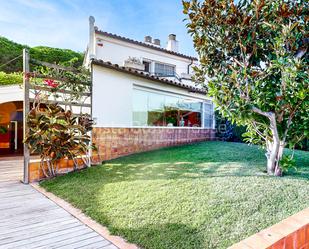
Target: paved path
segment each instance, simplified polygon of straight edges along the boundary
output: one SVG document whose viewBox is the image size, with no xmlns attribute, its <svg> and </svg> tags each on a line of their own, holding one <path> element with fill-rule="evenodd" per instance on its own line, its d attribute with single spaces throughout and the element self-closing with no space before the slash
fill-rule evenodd
<svg viewBox="0 0 309 249">
<path fill-rule="evenodd" d="M 13 248 L 86 248 L 118 249 L 113 244 L 91 229 L 33 188 L 29 185 L 25 185 L 19 182 L 22 175 L 22 160 L 13 161 L 0 158 L 0 249 Z"/>
</svg>

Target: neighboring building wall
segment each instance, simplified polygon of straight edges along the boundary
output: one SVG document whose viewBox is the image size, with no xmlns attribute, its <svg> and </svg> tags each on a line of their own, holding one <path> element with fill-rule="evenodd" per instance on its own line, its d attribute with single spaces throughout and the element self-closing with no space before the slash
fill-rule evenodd
<svg viewBox="0 0 309 249">
<path fill-rule="evenodd" d="M 94 144 L 98 147 L 98 152 L 102 160 L 108 160 L 119 157 L 139 152 L 147 151 L 163 147 L 179 145 L 215 139 L 215 131 L 211 129 L 187 128 L 166 128 L 168 127 L 160 128 L 105 128 L 95 127 L 92 135 Z"/>
</svg>

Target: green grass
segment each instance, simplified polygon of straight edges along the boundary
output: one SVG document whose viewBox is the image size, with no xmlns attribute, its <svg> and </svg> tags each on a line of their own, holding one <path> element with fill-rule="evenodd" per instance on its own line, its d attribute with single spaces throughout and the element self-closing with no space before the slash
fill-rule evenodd
<svg viewBox="0 0 309 249">
<path fill-rule="evenodd" d="M 264 152 L 255 146 L 251 147 L 245 144 L 217 142 L 204 142 L 191 145 L 163 149 L 129 156 L 110 161 L 98 167 L 94 167 L 80 172 L 76 172 L 41 183 L 43 187 L 68 201 L 94 219 L 107 226 L 113 234 L 121 235 L 129 241 L 136 243 L 144 248 L 170 248 L 174 249 L 183 248 L 187 249 L 212 248 L 225 248 L 309 206 L 309 152 L 296 151 L 295 155 L 299 170 L 281 178 L 266 176 L 263 172 L 266 163 Z"/>
</svg>

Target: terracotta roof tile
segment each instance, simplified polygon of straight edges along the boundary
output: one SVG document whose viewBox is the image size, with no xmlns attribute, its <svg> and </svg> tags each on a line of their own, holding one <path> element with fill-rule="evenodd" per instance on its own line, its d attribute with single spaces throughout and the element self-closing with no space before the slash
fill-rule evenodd
<svg viewBox="0 0 309 249">
<path fill-rule="evenodd" d="M 112 38 L 138 45 L 156 50 L 170 54 L 188 59 L 196 61 L 199 60 L 195 57 L 194 57 L 186 55 L 176 52 L 171 51 L 166 49 L 142 42 L 138 41 L 128 38 L 114 34 L 99 30 L 96 30 L 95 33 Z"/>
<path fill-rule="evenodd" d="M 193 92 L 205 94 L 206 92 L 202 89 L 192 86 L 191 86 L 175 81 L 160 77 L 152 75 L 150 75 L 144 72 L 130 68 L 124 67 L 117 64 L 113 64 L 110 62 L 96 59 L 92 59 L 91 62 L 92 64 L 116 70 L 120 72 L 126 73 L 140 77 L 158 82 L 167 84 L 179 87 L 184 89 L 188 89 L 191 92 Z"/>
</svg>

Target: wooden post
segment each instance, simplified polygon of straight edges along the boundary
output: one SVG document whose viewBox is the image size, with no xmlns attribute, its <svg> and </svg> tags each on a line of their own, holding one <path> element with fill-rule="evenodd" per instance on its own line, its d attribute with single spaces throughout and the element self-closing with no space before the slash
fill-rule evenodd
<svg viewBox="0 0 309 249">
<path fill-rule="evenodd" d="M 93 66 L 91 62 L 90 67 L 91 72 L 91 77 L 90 94 L 91 94 L 90 97 L 90 106 L 91 104 L 90 111 L 90 118 L 93 119 L 93 114 L 92 110 L 93 106 Z M 89 163 L 88 167 L 91 167 L 92 165 L 92 158 L 93 154 L 92 147 L 93 146 L 92 139 L 93 141 L 92 131 L 90 131 L 90 141 L 89 158 Z"/>
<path fill-rule="evenodd" d="M 30 61 L 29 53 L 27 49 L 23 49 L 23 87 L 24 91 L 23 110 L 23 138 L 25 138 L 28 131 L 27 123 L 26 121 L 30 106 L 29 95 L 29 80 L 28 73 L 30 72 L 29 59 Z M 23 182 L 26 184 L 30 183 L 29 182 L 29 168 L 30 154 L 29 150 L 28 145 L 24 143 L 23 145 L 24 151 L 24 171 Z"/>
</svg>

